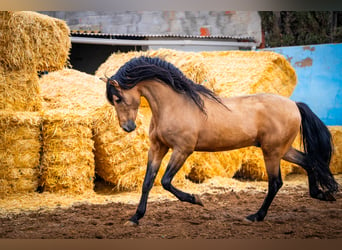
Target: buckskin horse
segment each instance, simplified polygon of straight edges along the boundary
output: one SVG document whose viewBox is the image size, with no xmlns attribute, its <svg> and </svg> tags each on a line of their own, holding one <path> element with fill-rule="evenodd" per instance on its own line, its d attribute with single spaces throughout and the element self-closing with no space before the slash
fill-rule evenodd
<svg viewBox="0 0 342 250">
<path fill-rule="evenodd" d="M 126 63 L 111 77 L 102 79 L 106 84 L 106 95 L 108 100 L 115 108 L 120 126 L 127 132 L 133 131 L 136 127 L 135 121 L 140 103 L 141 96 L 145 97 L 148 102 L 152 112 L 149 134 L 150 143 L 146 173 L 143 184 L 141 198 L 135 214 L 125 224 L 138 225 L 140 219 L 145 215 L 148 196 L 163 158 L 171 147 L 172 154 L 161 182 L 163 187 L 174 195 L 180 200 L 203 206 L 199 196 L 187 193 L 178 189 L 171 184 L 173 178 L 186 160 L 194 151 L 206 151 L 210 152 L 230 150 L 250 146 L 260 147 L 262 151 L 268 176 L 268 191 L 263 203 L 257 212 L 246 217 L 248 221 L 262 221 L 266 215 L 269 207 L 278 191 L 283 184 L 280 172 L 280 160 L 282 159 L 301 166 L 307 171 L 310 196 L 320 200 L 330 201 L 335 200 L 333 193 L 338 190 L 338 185 L 330 171 L 329 166 L 332 153 L 332 145 L 331 134 L 325 125 L 312 111 L 306 104 L 293 101 L 287 98 L 272 94 L 259 94 L 221 98 L 205 87 L 190 80 L 177 68 L 172 64 L 161 59 L 141 56 L 130 60 Z M 302 136 L 304 152 L 298 151 L 291 146 L 295 138 L 300 131 Z"/>
</svg>

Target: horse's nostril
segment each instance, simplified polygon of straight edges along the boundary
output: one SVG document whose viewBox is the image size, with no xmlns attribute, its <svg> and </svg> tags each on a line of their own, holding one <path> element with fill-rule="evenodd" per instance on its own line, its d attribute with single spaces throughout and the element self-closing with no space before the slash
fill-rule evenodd
<svg viewBox="0 0 342 250">
<path fill-rule="evenodd" d="M 129 120 L 129 121 L 125 123 L 122 127 L 124 130 L 124 131 L 129 132 L 131 132 L 135 130 L 136 126 L 136 124 L 131 120 Z"/>
</svg>

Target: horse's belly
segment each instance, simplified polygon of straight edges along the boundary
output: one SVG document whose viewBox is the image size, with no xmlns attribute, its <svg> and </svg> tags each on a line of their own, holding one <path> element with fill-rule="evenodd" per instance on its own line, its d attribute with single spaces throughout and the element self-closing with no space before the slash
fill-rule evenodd
<svg viewBox="0 0 342 250">
<path fill-rule="evenodd" d="M 217 131 L 204 131 L 199 135 L 197 143 L 195 149 L 197 151 L 207 151 L 211 152 L 216 151 L 223 151 L 236 149 L 249 146 L 258 145 L 256 137 L 256 132 L 254 129 L 246 130 L 239 128 L 235 128 L 233 129 L 229 129 Z"/>
</svg>

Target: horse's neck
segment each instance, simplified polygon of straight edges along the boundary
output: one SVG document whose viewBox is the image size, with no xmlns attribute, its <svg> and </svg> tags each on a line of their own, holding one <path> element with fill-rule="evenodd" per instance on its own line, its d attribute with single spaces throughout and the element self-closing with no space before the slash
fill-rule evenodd
<svg viewBox="0 0 342 250">
<path fill-rule="evenodd" d="M 182 97 L 174 91 L 168 86 L 164 83 L 153 80 L 148 80 L 150 81 L 144 81 L 140 83 L 138 85 L 141 95 L 145 97 L 149 104 L 152 111 L 153 116 L 159 116 L 166 108 L 170 106 L 169 104 L 171 100 L 174 101 Z"/>
</svg>

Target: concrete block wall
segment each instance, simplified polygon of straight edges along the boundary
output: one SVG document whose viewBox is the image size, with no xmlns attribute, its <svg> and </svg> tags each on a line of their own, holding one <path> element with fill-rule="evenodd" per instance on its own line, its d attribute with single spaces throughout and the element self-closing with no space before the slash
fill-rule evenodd
<svg viewBox="0 0 342 250">
<path fill-rule="evenodd" d="M 144 34 L 170 34 L 193 35 L 216 35 L 254 37 L 259 44 L 261 41 L 261 20 L 257 11 L 120 11 L 116 12 L 102 11 L 82 11 L 78 12 L 70 11 L 46 11 L 41 13 L 65 20 L 68 24 L 71 30 L 99 30 L 104 33 Z"/>
</svg>

